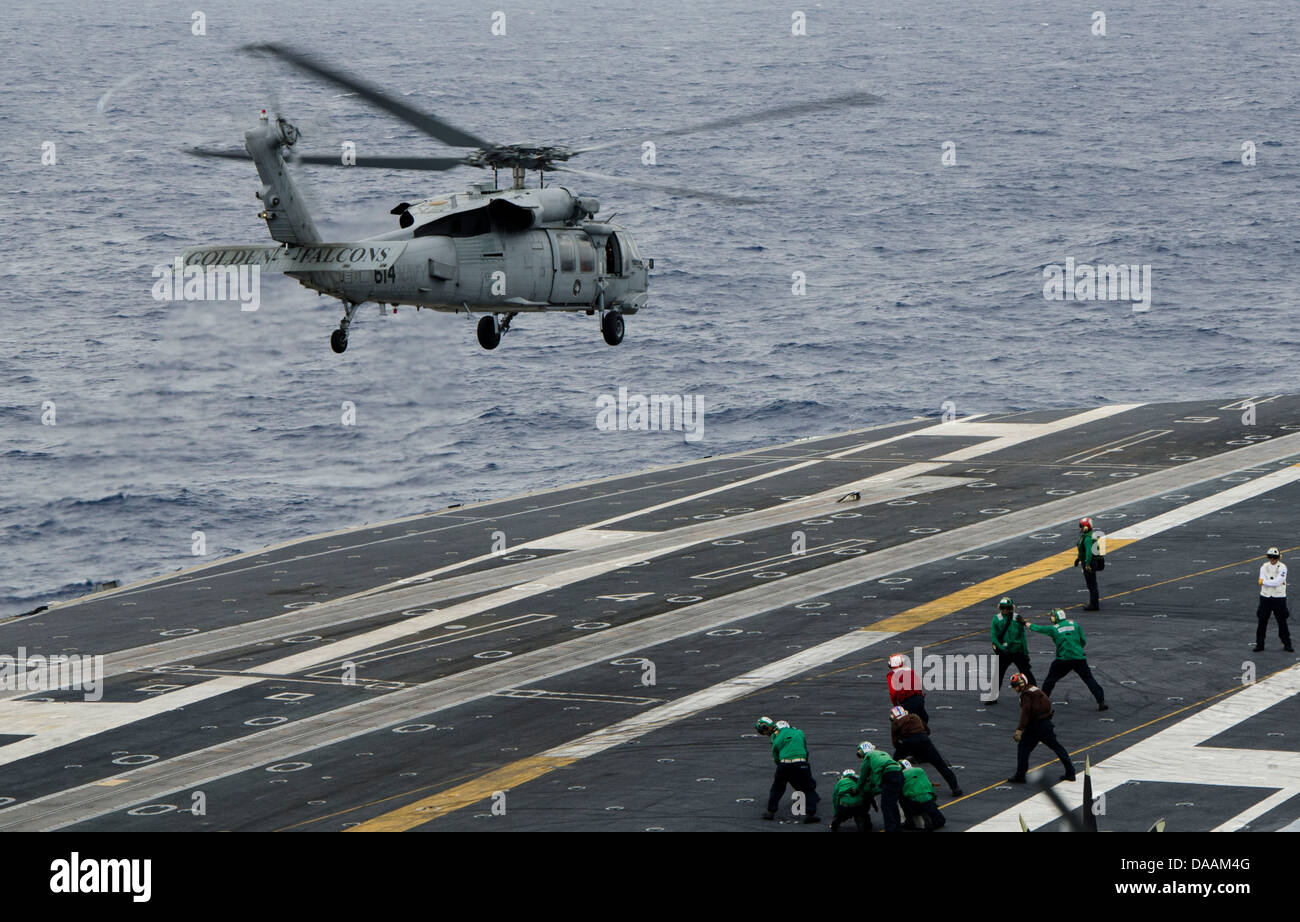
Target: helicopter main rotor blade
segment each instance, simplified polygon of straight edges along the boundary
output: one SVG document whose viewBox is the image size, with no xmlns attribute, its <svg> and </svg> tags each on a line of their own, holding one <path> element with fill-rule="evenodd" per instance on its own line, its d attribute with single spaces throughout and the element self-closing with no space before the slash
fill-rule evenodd
<svg viewBox="0 0 1300 922">
<path fill-rule="evenodd" d="M 462 130 L 428 113 L 420 111 L 380 90 L 341 72 L 327 68 L 301 53 L 275 43 L 256 43 L 244 46 L 241 50 L 270 54 L 325 81 L 357 94 L 367 101 L 430 136 L 452 146 L 484 149 L 492 146 L 489 142 Z"/>
<path fill-rule="evenodd" d="M 428 171 L 444 171 L 460 166 L 468 165 L 465 158 L 401 156 L 377 156 L 357 157 L 354 164 L 343 164 L 340 155 L 299 155 L 292 158 L 292 162 L 313 165 L 338 166 Z"/>
<path fill-rule="evenodd" d="M 860 91 L 826 99 L 788 104 L 751 113 L 735 115 L 693 125 L 675 128 L 645 131 L 634 137 L 628 137 L 573 150 L 574 154 L 590 152 L 625 144 L 640 143 L 647 137 L 657 139 L 775 120 L 800 117 L 820 112 L 874 105 L 882 102 L 883 98 L 873 94 Z"/>
<path fill-rule="evenodd" d="M 563 172 L 594 179 L 605 180 L 618 183 L 641 186 L 667 192 L 676 195 L 736 204 L 758 204 L 760 199 L 705 190 L 700 190 L 668 183 L 589 171 L 560 165 L 552 165 L 549 172 Z"/>
<path fill-rule="evenodd" d="M 223 150 L 200 148 L 188 148 L 185 152 L 192 155 L 198 156 L 228 159 L 236 159 L 249 160 L 251 158 L 247 152 L 243 150 Z"/>
</svg>

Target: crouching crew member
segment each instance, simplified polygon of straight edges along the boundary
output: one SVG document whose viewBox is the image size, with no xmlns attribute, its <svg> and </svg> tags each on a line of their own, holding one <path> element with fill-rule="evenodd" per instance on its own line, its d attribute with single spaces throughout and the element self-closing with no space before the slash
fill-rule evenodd
<svg viewBox="0 0 1300 922">
<path fill-rule="evenodd" d="M 929 732 L 918 716 L 910 713 L 900 706 L 895 706 L 890 711 L 891 737 L 894 747 L 893 760 L 909 758 L 916 762 L 927 762 L 935 767 L 950 788 L 953 797 L 962 796 L 955 774 L 932 742 Z"/>
<path fill-rule="evenodd" d="M 934 788 L 924 769 L 918 766 L 914 767 L 908 760 L 899 763 L 903 770 L 903 784 L 900 805 L 905 818 L 904 829 L 916 829 L 915 821 L 918 816 L 925 831 L 935 831 L 945 826 L 946 820 L 938 806 Z"/>
<path fill-rule="evenodd" d="M 869 812 L 871 805 L 870 799 L 859 790 L 860 782 L 858 772 L 852 769 L 845 769 L 842 774 L 833 791 L 833 801 L 834 815 L 829 827 L 831 832 L 837 832 L 841 824 L 850 819 L 854 820 L 858 832 L 868 832 L 873 830 Z"/>
<path fill-rule="evenodd" d="M 763 716 L 756 722 L 755 729 L 761 736 L 771 736 L 772 756 L 776 766 L 775 776 L 770 790 L 766 811 L 761 815 L 764 820 L 773 820 L 787 785 L 806 795 L 806 812 L 804 823 L 815 823 L 820 821 L 817 811 L 819 796 L 816 791 L 816 783 L 810 767 L 804 733 L 783 721 L 775 721 L 769 717 Z"/>
<path fill-rule="evenodd" d="M 1060 780 L 1075 781 L 1076 773 L 1068 752 L 1057 740 L 1051 718 L 1054 714 L 1049 697 L 1043 690 L 1032 685 L 1024 675 L 1017 673 L 1011 677 L 1009 685 L 1020 694 L 1020 719 L 1013 738 L 1018 744 L 1016 773 L 1007 780 L 1012 783 L 1025 783 L 1029 757 L 1032 751 L 1039 742 L 1046 744 L 1058 757 L 1066 770 Z"/>
<path fill-rule="evenodd" d="M 1267 551 L 1267 560 L 1261 567 L 1259 576 L 1260 596 L 1257 612 L 1258 624 L 1254 652 L 1264 651 L 1265 638 L 1270 616 L 1276 616 L 1279 637 L 1286 652 L 1294 652 L 1288 626 L 1289 613 L 1286 596 L 1287 566 L 1280 561 L 1280 553 L 1277 547 L 1270 547 Z"/>
<path fill-rule="evenodd" d="M 993 706 L 997 703 L 1001 684 L 1008 668 L 1013 665 L 1028 678 L 1030 684 L 1037 684 L 1031 668 L 1023 624 L 1015 618 L 1015 605 L 1011 597 L 1004 597 L 999 600 L 997 613 L 993 616 L 990 633 L 993 648 L 999 658 L 999 672 L 991 690 L 992 698 L 980 703 Z"/>
<path fill-rule="evenodd" d="M 903 654 L 894 654 L 889 657 L 887 679 L 891 704 L 904 707 L 908 712 L 918 715 L 927 728 L 929 722 L 921 680 L 914 670 L 905 665 L 906 660 Z"/>
<path fill-rule="evenodd" d="M 1056 645 L 1056 657 L 1051 664 L 1047 678 L 1041 689 L 1050 697 L 1056 683 L 1071 671 L 1076 672 L 1084 682 L 1097 702 L 1099 711 L 1107 710 L 1104 691 L 1093 676 L 1084 653 L 1086 639 L 1081 625 L 1067 618 L 1063 610 L 1057 608 L 1050 613 L 1051 626 L 1028 625 L 1030 630 L 1048 635 Z M 1027 624 L 1022 617 L 1021 624 Z"/>
<path fill-rule="evenodd" d="M 902 770 L 898 762 L 869 742 L 862 742 L 857 749 L 857 755 L 863 760 L 859 770 L 859 788 L 865 796 L 878 797 L 885 832 L 896 832 L 900 831 L 899 802 L 902 791 Z"/>
</svg>

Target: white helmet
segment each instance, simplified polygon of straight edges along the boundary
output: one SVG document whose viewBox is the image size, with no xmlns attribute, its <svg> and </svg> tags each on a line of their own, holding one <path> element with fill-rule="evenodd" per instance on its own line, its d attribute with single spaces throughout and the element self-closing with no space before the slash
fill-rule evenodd
<svg viewBox="0 0 1300 922">
<path fill-rule="evenodd" d="M 841 778 L 854 778 L 858 777 L 857 771 L 853 769 L 847 769 L 841 772 Z"/>
<path fill-rule="evenodd" d="M 900 767 L 904 770 L 911 769 L 913 766 L 911 761 L 904 759 L 899 762 Z"/>
<path fill-rule="evenodd" d="M 866 754 L 877 749 L 871 742 L 863 741 L 858 746 L 856 753 L 859 758 L 864 758 Z"/>
<path fill-rule="evenodd" d="M 1280 553 L 1278 548 L 1274 546 L 1274 547 L 1267 548 L 1266 556 L 1271 557 L 1279 557 Z"/>
<path fill-rule="evenodd" d="M 900 720 L 908 713 L 906 709 L 900 706 L 895 706 L 891 708 L 890 713 L 891 719 Z"/>
<path fill-rule="evenodd" d="M 905 658 L 903 654 L 894 654 L 889 657 L 888 664 L 890 668 L 899 668 L 903 666 L 905 662 Z"/>
</svg>

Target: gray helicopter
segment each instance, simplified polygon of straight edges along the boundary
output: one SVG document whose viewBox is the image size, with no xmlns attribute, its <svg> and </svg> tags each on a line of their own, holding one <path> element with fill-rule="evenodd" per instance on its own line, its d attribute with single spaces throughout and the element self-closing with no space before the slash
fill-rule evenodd
<svg viewBox="0 0 1300 922">
<path fill-rule="evenodd" d="M 366 156 L 297 154 L 298 130 L 277 114 L 273 120 L 263 109 L 259 124 L 245 134 L 245 151 L 190 149 L 195 155 L 253 160 L 262 184 L 257 194 L 270 235 L 280 246 L 203 246 L 184 250 L 183 265 L 226 270 L 244 265 L 286 274 L 304 286 L 343 301 L 344 314 L 330 341 L 336 354 L 346 351 L 353 314 L 365 302 L 478 315 L 477 338 L 483 349 L 495 349 L 518 313 L 564 311 L 599 315 L 604 342 L 616 346 L 624 337 L 624 315 L 635 314 L 648 304 L 648 275 L 655 261 L 642 255 L 626 227 L 597 219 L 599 200 L 544 181 L 546 173 L 562 173 L 659 189 L 673 194 L 744 204 L 756 202 L 751 198 L 581 170 L 564 165 L 574 155 L 634 141 L 626 139 L 580 148 L 490 143 L 289 48 L 259 43 L 243 50 L 271 55 L 315 77 L 341 87 L 446 145 L 473 150 L 462 156 Z M 355 242 L 324 243 L 287 169 L 290 164 L 435 171 L 471 166 L 493 170 L 493 181 L 472 183 L 468 190 L 395 206 L 399 229 Z M 819 101 L 798 103 L 686 127 L 655 131 L 659 138 L 878 102 L 880 97 L 860 92 Z M 498 188 L 498 170 L 511 170 L 512 187 Z M 538 187 L 525 188 L 527 170 L 539 172 Z"/>
</svg>

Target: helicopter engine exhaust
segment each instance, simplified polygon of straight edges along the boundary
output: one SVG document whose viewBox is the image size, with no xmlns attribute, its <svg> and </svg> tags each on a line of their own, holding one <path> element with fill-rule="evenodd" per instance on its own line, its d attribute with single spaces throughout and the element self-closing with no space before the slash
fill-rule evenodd
<svg viewBox="0 0 1300 922">
<path fill-rule="evenodd" d="M 588 197 L 576 197 L 562 187 L 552 187 L 529 190 L 527 199 L 521 202 L 505 196 L 493 198 L 487 207 L 489 217 L 494 227 L 507 232 L 515 232 L 543 226 L 548 223 L 576 221 L 600 208 L 596 199 Z"/>
</svg>

